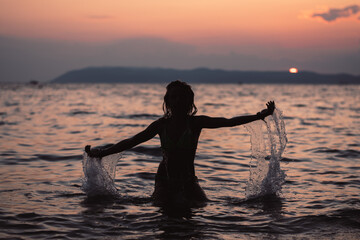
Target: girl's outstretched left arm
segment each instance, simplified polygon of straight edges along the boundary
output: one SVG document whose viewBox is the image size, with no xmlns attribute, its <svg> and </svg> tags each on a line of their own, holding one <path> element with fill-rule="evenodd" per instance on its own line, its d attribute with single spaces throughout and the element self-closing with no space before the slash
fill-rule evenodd
<svg viewBox="0 0 360 240">
<path fill-rule="evenodd" d="M 267 105 L 267 109 L 265 109 L 258 113 L 254 115 L 241 116 L 230 118 L 231 119 L 225 118 L 217 118 L 205 116 L 199 116 L 198 118 L 199 124 L 201 128 L 216 128 L 227 127 L 231 127 L 248 123 L 257 120 L 264 120 L 264 118 L 270 115 L 272 115 L 275 108 L 275 104 L 273 101 L 269 101 L 266 105 Z"/>
</svg>

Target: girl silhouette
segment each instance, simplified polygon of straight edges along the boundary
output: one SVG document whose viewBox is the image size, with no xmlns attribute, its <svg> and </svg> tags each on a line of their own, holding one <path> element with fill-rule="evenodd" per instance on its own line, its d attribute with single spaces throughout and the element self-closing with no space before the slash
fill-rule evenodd
<svg viewBox="0 0 360 240">
<path fill-rule="evenodd" d="M 195 174 L 194 161 L 196 151 L 199 137 L 202 129 L 207 128 L 211 128 L 232 127 L 244 124 L 257 120 L 263 119 L 267 116 L 272 114 L 276 106 L 273 101 L 267 102 L 267 108 L 260 112 L 254 115 L 242 116 L 234 117 L 229 119 L 220 117 L 199 116 L 195 116 L 197 109 L 194 103 L 194 94 L 191 88 L 187 83 L 177 80 L 167 85 L 163 104 L 164 116 L 150 124 L 146 129 L 132 137 L 121 141 L 116 144 L 104 149 L 92 148 L 88 145 L 85 150 L 90 157 L 99 158 L 124 151 L 153 138 L 154 136 L 159 135 L 163 154 L 163 158 L 159 165 L 155 180 L 155 189 L 153 194 L 154 204 L 162 206 L 168 204 L 184 204 L 188 206 L 198 206 L 203 204 L 208 200 L 205 193 L 200 186 L 197 178 Z"/>
</svg>

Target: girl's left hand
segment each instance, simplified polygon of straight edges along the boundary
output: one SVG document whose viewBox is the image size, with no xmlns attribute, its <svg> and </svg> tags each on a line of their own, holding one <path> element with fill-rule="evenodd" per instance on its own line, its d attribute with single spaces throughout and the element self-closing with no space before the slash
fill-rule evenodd
<svg viewBox="0 0 360 240">
<path fill-rule="evenodd" d="M 267 108 L 267 113 L 268 115 L 272 115 L 274 111 L 275 107 L 275 105 L 274 101 L 270 101 L 266 104 Z"/>
<path fill-rule="evenodd" d="M 267 109 L 262 110 L 262 111 L 257 113 L 258 117 L 263 120 L 264 120 L 264 118 L 268 116 L 273 114 L 275 108 L 275 104 L 274 101 L 269 101 L 268 103 L 267 101 L 266 107 L 267 105 Z"/>
</svg>

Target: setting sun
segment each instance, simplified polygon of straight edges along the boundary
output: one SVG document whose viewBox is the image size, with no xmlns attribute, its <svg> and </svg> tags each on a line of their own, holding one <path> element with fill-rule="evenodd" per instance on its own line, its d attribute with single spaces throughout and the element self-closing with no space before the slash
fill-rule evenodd
<svg viewBox="0 0 360 240">
<path fill-rule="evenodd" d="M 294 68 L 290 68 L 289 71 L 291 73 L 298 73 L 298 69 L 293 67 Z"/>
</svg>

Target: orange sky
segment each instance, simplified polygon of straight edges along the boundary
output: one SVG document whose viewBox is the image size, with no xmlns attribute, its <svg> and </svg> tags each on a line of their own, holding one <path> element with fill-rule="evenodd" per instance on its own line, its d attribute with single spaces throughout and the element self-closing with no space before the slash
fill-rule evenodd
<svg viewBox="0 0 360 240">
<path fill-rule="evenodd" d="M 325 11 L 332 7 L 339 8 L 354 5 L 356 1 L 342 0 L 341 2 L 332 0 L 298 0 L 294 1 L 282 0 L 273 1 L 261 0 L 246 1 L 230 0 L 185 0 L 181 1 L 169 0 L 134 0 L 130 1 L 108 0 L 99 1 L 86 0 L 0 0 L 0 35 L 35 38 L 46 38 L 63 40 L 90 41 L 111 41 L 121 38 L 144 37 L 158 37 L 180 42 L 195 44 L 229 44 L 234 45 L 250 43 L 275 44 L 287 47 L 310 46 L 354 47 L 359 46 L 360 32 L 360 25 L 359 14 L 348 18 L 329 23 L 319 18 L 310 18 L 312 13 Z"/>
<path fill-rule="evenodd" d="M 291 67 L 322 73 L 348 73 L 360 75 L 360 0 L 275 0 L 271 1 L 265 0 L 242 1 L 238 0 L 126 0 L 0 0 L 0 81 L 25 81 L 29 78 L 50 80 L 67 71 L 90 66 L 135 66 L 181 68 L 191 68 L 202 67 L 241 70 L 276 70 L 287 71 Z"/>
</svg>

